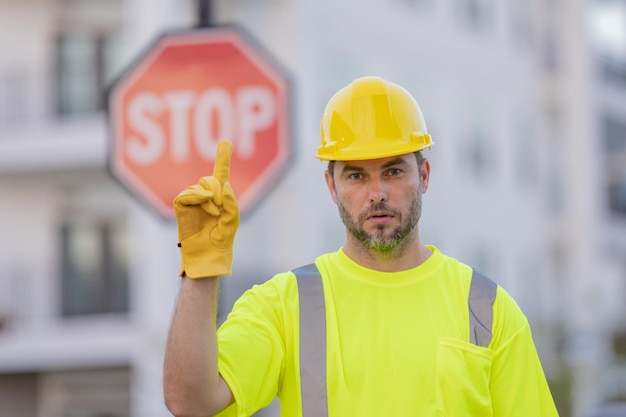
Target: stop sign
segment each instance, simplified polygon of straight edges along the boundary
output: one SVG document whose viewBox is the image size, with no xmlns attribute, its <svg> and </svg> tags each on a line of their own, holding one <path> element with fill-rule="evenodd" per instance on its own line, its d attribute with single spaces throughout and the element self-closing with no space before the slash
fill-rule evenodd
<svg viewBox="0 0 626 417">
<path fill-rule="evenodd" d="M 231 141 L 234 147 L 231 163 L 231 184 L 239 202 L 241 214 L 245 214 L 267 190 L 290 159 L 289 120 L 289 83 L 285 72 L 243 31 L 231 27 L 203 29 L 165 34 L 159 37 L 110 88 L 108 99 L 112 138 L 109 166 L 111 173 L 139 199 L 146 202 L 165 218 L 174 218 L 172 203 L 177 194 L 203 176 L 212 174 L 218 141 L 225 139 Z"/>
</svg>

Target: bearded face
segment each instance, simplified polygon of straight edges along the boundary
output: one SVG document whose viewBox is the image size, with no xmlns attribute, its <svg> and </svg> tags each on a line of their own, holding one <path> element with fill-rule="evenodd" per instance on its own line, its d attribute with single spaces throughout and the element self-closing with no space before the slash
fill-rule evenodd
<svg viewBox="0 0 626 417">
<path fill-rule="evenodd" d="M 419 187 L 414 192 L 411 199 L 410 197 L 405 206 L 399 209 L 390 207 L 384 202 L 373 203 L 368 209 L 355 216 L 351 215 L 340 199 L 337 202 L 338 207 L 341 218 L 349 233 L 366 248 L 384 254 L 389 254 L 402 248 L 403 243 L 415 228 L 421 216 L 422 196 Z M 364 224 L 366 220 L 376 213 L 383 213 L 387 213 L 399 220 L 399 224 L 394 228 L 382 224 L 374 227 L 374 231 L 369 231 L 364 228 Z"/>
</svg>

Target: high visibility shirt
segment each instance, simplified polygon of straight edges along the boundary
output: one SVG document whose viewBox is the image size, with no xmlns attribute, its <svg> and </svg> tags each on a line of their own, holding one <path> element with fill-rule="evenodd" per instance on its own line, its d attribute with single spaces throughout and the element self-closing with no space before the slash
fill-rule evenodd
<svg viewBox="0 0 626 417">
<path fill-rule="evenodd" d="M 536 416 L 551 417 L 557 414 L 532 338 L 527 320 L 515 302 L 500 286 L 493 306 L 492 339 L 487 348 L 469 343 L 469 317 L 467 305 L 472 269 L 431 246 L 433 254 L 418 267 L 406 271 L 387 273 L 367 269 L 351 261 L 342 250 L 320 256 L 315 263 L 322 276 L 326 309 L 326 364 L 327 384 L 328 413 L 330 417 L 347 416 L 466 416 L 495 417 Z M 302 416 L 302 399 L 300 388 L 298 286 L 293 272 L 284 272 L 247 291 L 235 304 L 231 313 L 218 332 L 219 354 L 219 371 L 233 392 L 235 403 L 219 415 L 248 416 L 271 403 L 277 395 L 280 400 L 281 416 Z"/>
</svg>

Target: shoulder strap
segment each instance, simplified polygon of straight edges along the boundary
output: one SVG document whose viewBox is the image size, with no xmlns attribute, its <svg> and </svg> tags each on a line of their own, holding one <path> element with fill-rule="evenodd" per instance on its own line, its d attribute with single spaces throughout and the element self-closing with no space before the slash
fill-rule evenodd
<svg viewBox="0 0 626 417">
<path fill-rule="evenodd" d="M 478 346 L 487 347 L 491 341 L 492 335 L 492 306 L 496 298 L 497 284 L 476 270 L 473 270 L 468 300 L 470 331 L 470 342 Z"/>
<path fill-rule="evenodd" d="M 307 417 L 324 417 L 328 416 L 326 377 L 326 320 L 325 303 L 321 276 L 315 264 L 310 264 L 298 268 L 292 271 L 297 279 L 299 299 L 300 333 L 300 370 L 302 405 L 302 416 Z"/>
</svg>

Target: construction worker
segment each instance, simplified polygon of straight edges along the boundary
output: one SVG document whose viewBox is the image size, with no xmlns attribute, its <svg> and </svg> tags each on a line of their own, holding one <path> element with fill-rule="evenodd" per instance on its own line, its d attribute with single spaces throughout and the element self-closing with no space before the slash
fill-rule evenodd
<svg viewBox="0 0 626 417">
<path fill-rule="evenodd" d="M 215 329 L 219 277 L 231 273 L 234 237 L 239 223 L 237 202 L 229 183 L 229 168 L 232 146 L 228 141 L 219 143 L 213 176 L 201 178 L 198 184 L 183 190 L 174 201 L 182 263 L 182 281 L 166 347 L 164 381 L 166 405 L 175 416 L 250 416 L 279 397 L 281 416 L 300 417 L 460 416 L 467 417 L 552 417 L 558 415 L 541 366 L 526 318 L 507 292 L 479 272 L 421 241 L 418 229 L 423 195 L 429 187 L 430 161 L 421 152 L 433 146 L 419 106 L 405 88 L 377 77 L 362 77 L 340 90 L 330 99 L 323 114 L 317 159 L 329 162 L 324 178 L 346 229 L 346 243 L 337 251 L 319 256 L 314 263 L 279 274 L 243 294 L 219 330 Z"/>
</svg>

